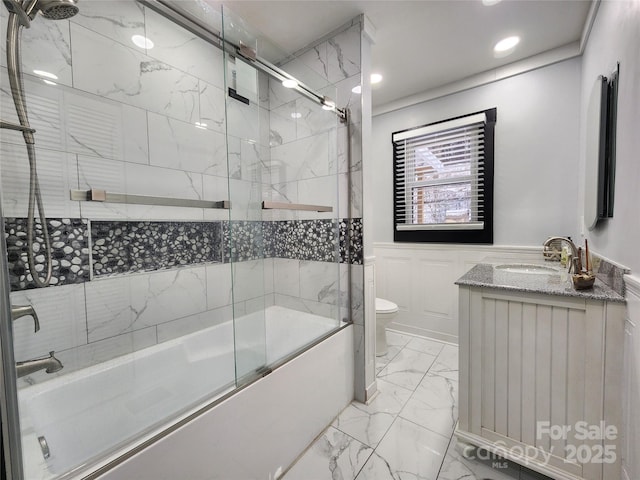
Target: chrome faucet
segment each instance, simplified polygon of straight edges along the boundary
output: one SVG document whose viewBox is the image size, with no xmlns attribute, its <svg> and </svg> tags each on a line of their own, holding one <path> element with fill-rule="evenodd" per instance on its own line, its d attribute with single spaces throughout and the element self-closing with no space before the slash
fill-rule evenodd
<svg viewBox="0 0 640 480">
<path fill-rule="evenodd" d="M 570 262 L 568 271 L 571 272 L 572 268 L 574 273 L 580 273 L 579 270 L 580 270 L 579 265 L 581 261 L 579 250 L 571 239 L 567 237 L 553 236 L 555 237 L 550 237 L 544 242 L 543 247 L 544 250 L 547 250 L 552 242 L 557 241 L 563 241 L 567 243 L 571 249 L 572 258 Z"/>
<path fill-rule="evenodd" d="M 62 369 L 63 367 L 62 363 L 54 356 L 54 351 L 50 351 L 48 357 L 44 357 L 36 359 L 18 362 L 16 363 L 17 377 L 19 378 L 44 369 L 47 374 L 56 372 Z"/>
<path fill-rule="evenodd" d="M 34 308 L 30 305 L 17 305 L 11 307 L 11 312 L 12 320 L 14 321 L 24 316 L 31 316 L 34 321 L 34 333 L 39 331 L 40 327 L 39 320 L 36 313 Z"/>
</svg>

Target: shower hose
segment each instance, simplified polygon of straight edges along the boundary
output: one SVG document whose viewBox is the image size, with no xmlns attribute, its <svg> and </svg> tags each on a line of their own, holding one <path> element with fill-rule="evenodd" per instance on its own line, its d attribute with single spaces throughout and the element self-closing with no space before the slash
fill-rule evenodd
<svg viewBox="0 0 640 480">
<path fill-rule="evenodd" d="M 52 264 L 51 243 L 38 180 L 35 145 L 35 140 L 28 119 L 21 66 L 21 52 L 20 39 L 22 26 L 19 21 L 17 13 L 10 13 L 7 30 L 7 67 L 13 100 L 24 137 L 29 161 L 29 186 L 27 224 L 27 262 L 31 276 L 36 287 L 45 287 L 49 285 L 52 273 Z M 36 265 L 36 254 L 34 241 L 35 231 L 35 209 L 37 205 L 42 234 L 42 241 L 45 250 L 46 270 L 44 278 L 40 278 Z"/>
</svg>

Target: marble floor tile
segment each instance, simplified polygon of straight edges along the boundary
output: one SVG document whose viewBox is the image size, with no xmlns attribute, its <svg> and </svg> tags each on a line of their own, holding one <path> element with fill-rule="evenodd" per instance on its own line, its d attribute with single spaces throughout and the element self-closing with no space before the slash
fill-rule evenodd
<svg viewBox="0 0 640 480">
<path fill-rule="evenodd" d="M 395 346 L 404 347 L 414 336 L 393 331 L 387 330 L 387 344 L 390 346 Z"/>
<path fill-rule="evenodd" d="M 378 379 L 377 386 L 379 392 L 368 405 L 353 401 L 338 417 L 333 423 L 332 426 L 371 447 L 375 448 L 389 428 L 411 395 L 412 391 L 388 382 Z"/>
<path fill-rule="evenodd" d="M 390 361 L 386 367 L 378 374 L 378 378 L 388 381 L 402 387 L 414 390 L 422 379 L 424 375 L 429 369 L 436 358 L 435 356 L 404 348 L 394 359 Z"/>
<path fill-rule="evenodd" d="M 283 476 L 281 480 L 353 480 L 373 452 L 371 448 L 330 426 L 322 436 L 318 438 L 292 468 Z"/>
<path fill-rule="evenodd" d="M 417 480 L 436 479 L 447 449 L 449 439 L 408 421 L 398 417 L 365 465 L 356 480 L 384 480 L 388 479 Z"/>
<path fill-rule="evenodd" d="M 445 459 L 439 474 L 436 480 L 518 480 L 520 477 L 520 469 L 519 465 L 497 457 L 483 450 L 473 450 L 472 458 L 466 458 L 462 456 L 457 445 L 456 436 L 452 438 L 446 454 Z"/>
<path fill-rule="evenodd" d="M 406 348 L 437 356 L 441 353 L 445 344 L 435 341 L 424 338 L 418 337 L 414 337 L 406 344 Z"/>
<path fill-rule="evenodd" d="M 380 372 L 402 349 L 403 347 L 395 345 L 397 346 L 389 346 L 388 349 L 387 354 L 380 356 L 376 356 L 376 374 Z"/>
<path fill-rule="evenodd" d="M 401 417 L 449 438 L 452 434 L 458 417 L 458 383 L 450 378 L 427 374 L 420 383 L 400 414 Z"/>
<path fill-rule="evenodd" d="M 429 373 L 446 377 L 458 381 L 458 348 L 457 346 L 445 344 L 445 345 L 433 365 L 430 369 Z"/>
</svg>

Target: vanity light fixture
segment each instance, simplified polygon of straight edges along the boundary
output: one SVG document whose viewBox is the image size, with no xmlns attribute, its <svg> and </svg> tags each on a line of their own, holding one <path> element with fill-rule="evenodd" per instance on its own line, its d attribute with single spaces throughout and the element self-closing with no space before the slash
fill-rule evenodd
<svg viewBox="0 0 640 480">
<path fill-rule="evenodd" d="M 298 86 L 298 82 L 296 80 L 290 79 L 286 79 L 282 81 L 282 85 L 286 88 L 295 88 Z"/>
<path fill-rule="evenodd" d="M 131 38 L 131 40 L 137 47 L 145 49 L 152 49 L 154 46 L 154 42 L 148 38 L 144 36 L 135 34 Z"/>
<path fill-rule="evenodd" d="M 498 41 L 494 47 L 494 56 L 497 58 L 501 58 L 511 54 L 515 49 L 515 47 L 520 43 L 520 37 L 516 36 L 511 36 Z"/>
</svg>

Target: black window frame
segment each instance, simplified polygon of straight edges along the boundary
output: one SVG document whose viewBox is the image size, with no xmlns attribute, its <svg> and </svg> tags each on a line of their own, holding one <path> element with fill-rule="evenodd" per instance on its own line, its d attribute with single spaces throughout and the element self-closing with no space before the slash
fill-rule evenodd
<svg viewBox="0 0 640 480">
<path fill-rule="evenodd" d="M 392 168 L 393 172 L 393 218 L 394 242 L 484 244 L 493 244 L 494 176 L 495 128 L 497 117 L 497 107 L 480 111 L 393 132 L 391 136 L 393 152 Z M 468 229 L 457 228 L 448 230 L 444 229 L 434 230 L 399 230 L 395 227 L 401 223 L 397 214 L 399 205 L 404 204 L 399 201 L 399 195 L 404 189 L 399 188 L 399 182 L 404 175 L 403 170 L 395 168 L 398 161 L 396 144 L 393 140 L 394 135 L 463 118 L 484 113 L 486 117 L 484 128 L 484 186 L 483 190 L 484 206 L 484 225 L 482 229 Z"/>
</svg>

